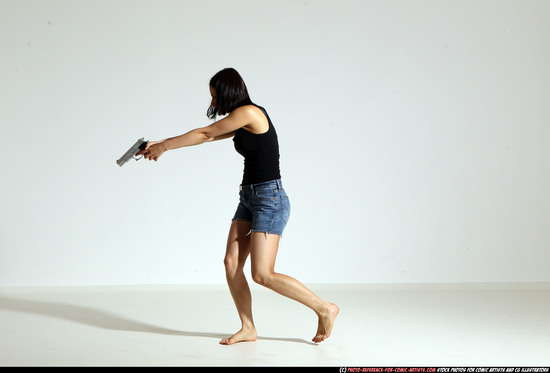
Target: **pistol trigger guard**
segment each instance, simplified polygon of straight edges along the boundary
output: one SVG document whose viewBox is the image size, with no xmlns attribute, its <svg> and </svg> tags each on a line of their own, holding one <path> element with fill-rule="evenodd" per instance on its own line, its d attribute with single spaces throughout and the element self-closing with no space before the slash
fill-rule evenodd
<svg viewBox="0 0 550 373">
<path fill-rule="evenodd" d="M 133 158 L 134 160 L 138 161 L 143 158 L 143 155 L 141 156 L 138 158 L 137 159 L 134 155 Z"/>
</svg>

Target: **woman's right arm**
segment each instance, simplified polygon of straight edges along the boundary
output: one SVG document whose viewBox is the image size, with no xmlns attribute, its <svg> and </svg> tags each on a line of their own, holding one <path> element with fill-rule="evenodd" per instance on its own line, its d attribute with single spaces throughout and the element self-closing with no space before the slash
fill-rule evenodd
<svg viewBox="0 0 550 373">
<path fill-rule="evenodd" d="M 143 150 L 136 155 L 142 155 L 147 159 L 157 161 L 160 156 L 168 150 L 197 145 L 216 140 L 222 140 L 234 136 L 236 131 L 241 128 L 255 122 L 256 118 L 251 108 L 244 106 L 236 109 L 224 118 L 206 127 L 197 128 L 182 135 L 156 142 L 152 142 Z"/>
<path fill-rule="evenodd" d="M 208 140 L 206 141 L 208 142 L 221 140 L 229 138 L 234 137 L 236 131 L 233 131 L 231 132 L 211 138 Z"/>
</svg>

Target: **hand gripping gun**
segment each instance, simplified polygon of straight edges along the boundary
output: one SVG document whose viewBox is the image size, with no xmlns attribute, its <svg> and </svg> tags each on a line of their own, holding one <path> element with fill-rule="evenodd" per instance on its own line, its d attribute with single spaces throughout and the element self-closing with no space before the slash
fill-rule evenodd
<svg viewBox="0 0 550 373">
<path fill-rule="evenodd" d="M 115 162 L 121 167 L 132 158 L 136 160 L 136 161 L 140 160 L 143 156 L 139 158 L 136 158 L 135 155 L 146 148 L 148 142 L 143 140 L 145 138 L 141 138 L 119 159 Z"/>
</svg>

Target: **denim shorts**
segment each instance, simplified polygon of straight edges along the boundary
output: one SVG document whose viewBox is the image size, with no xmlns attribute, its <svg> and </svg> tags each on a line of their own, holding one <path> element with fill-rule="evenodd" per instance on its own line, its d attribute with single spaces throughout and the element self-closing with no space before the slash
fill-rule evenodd
<svg viewBox="0 0 550 373">
<path fill-rule="evenodd" d="M 242 220 L 252 222 L 251 231 L 264 232 L 267 234 L 273 234 L 282 235 L 290 216 L 290 204 L 289 199 L 282 186 L 281 179 L 256 184 L 246 185 L 240 185 L 240 202 L 232 220 Z"/>
</svg>

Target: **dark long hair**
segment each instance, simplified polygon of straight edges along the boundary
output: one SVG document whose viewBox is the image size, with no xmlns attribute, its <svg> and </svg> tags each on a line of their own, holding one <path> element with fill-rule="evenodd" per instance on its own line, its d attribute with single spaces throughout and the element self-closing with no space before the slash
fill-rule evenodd
<svg viewBox="0 0 550 373">
<path fill-rule="evenodd" d="M 214 75 L 211 79 L 209 85 L 216 91 L 216 105 L 208 107 L 207 116 L 211 119 L 215 119 L 217 115 L 224 115 L 229 113 L 235 109 L 241 106 L 252 104 L 244 81 L 238 72 L 232 68 L 225 68 Z"/>
</svg>

